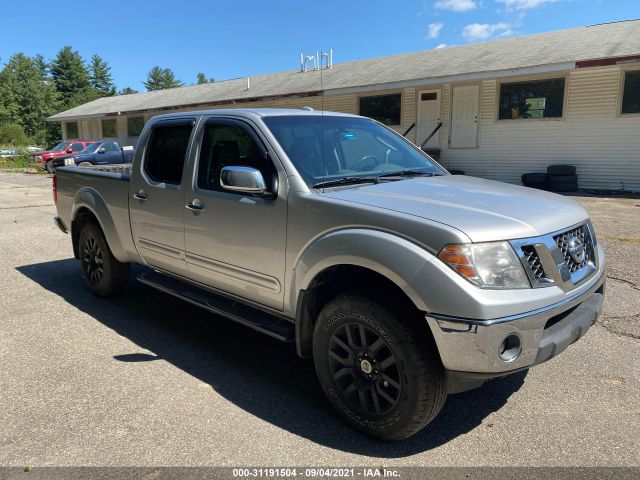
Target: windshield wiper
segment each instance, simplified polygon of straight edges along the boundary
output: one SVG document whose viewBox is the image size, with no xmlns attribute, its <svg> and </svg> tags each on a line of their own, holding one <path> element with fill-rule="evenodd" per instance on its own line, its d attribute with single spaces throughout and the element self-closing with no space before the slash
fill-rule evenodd
<svg viewBox="0 0 640 480">
<path fill-rule="evenodd" d="M 356 177 L 350 176 L 348 177 L 344 177 L 337 179 L 325 181 L 313 184 L 313 188 L 321 188 L 335 186 L 354 184 L 367 183 L 372 183 L 376 184 L 379 183 L 378 177 Z"/>
<path fill-rule="evenodd" d="M 415 176 L 422 175 L 431 177 L 436 176 L 442 175 L 435 172 L 426 171 L 423 169 L 407 169 L 403 170 L 394 172 L 390 172 L 379 175 L 378 174 L 378 178 L 392 177 Z"/>
</svg>

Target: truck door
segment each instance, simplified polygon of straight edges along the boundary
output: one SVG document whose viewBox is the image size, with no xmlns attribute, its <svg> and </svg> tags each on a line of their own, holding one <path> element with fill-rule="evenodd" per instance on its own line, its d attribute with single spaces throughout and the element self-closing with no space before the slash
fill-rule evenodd
<svg viewBox="0 0 640 480">
<path fill-rule="evenodd" d="M 185 193 L 182 185 L 183 173 L 189 152 L 190 140 L 195 122 L 195 118 L 179 118 L 156 123 L 146 135 L 146 141 L 141 141 L 140 161 L 134 162 L 134 170 L 131 176 L 131 186 L 129 203 L 131 223 L 135 243 L 139 253 L 149 265 L 177 274 L 186 274 L 184 233 Z"/>
<path fill-rule="evenodd" d="M 117 143 L 113 141 L 106 141 L 101 144 L 101 148 L 105 149 L 103 153 L 98 153 L 97 158 L 97 164 L 111 164 L 122 163 L 122 155 L 119 147 Z"/>
<path fill-rule="evenodd" d="M 200 129 L 196 142 L 201 146 L 194 168 L 196 173 L 189 185 L 185 185 L 187 207 L 185 221 L 186 258 L 190 278 L 210 286 L 277 309 L 283 309 L 287 210 L 286 187 L 286 176 L 282 167 L 261 136 L 249 123 L 233 119 L 211 118 Z M 220 171 L 224 166 L 242 166 L 256 168 L 262 173 L 268 188 L 272 193 L 272 198 L 227 190 L 220 186 Z"/>
</svg>

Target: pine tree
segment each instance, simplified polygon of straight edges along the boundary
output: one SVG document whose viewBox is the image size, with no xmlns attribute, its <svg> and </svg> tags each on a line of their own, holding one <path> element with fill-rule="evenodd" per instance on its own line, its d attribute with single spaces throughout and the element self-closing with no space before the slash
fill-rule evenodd
<svg viewBox="0 0 640 480">
<path fill-rule="evenodd" d="M 152 91 L 179 87 L 183 85 L 182 81 L 176 79 L 173 71 L 168 68 L 162 68 L 158 66 L 154 66 L 147 75 L 147 79 L 142 83 L 148 91 Z"/>
<path fill-rule="evenodd" d="M 64 46 L 58 53 L 50 66 L 50 72 L 54 82 L 56 89 L 59 93 L 65 106 L 71 107 L 79 104 L 77 102 L 91 97 L 91 88 L 88 71 L 80 54 L 69 46 Z M 98 95 L 93 95 L 94 99 Z"/>
<path fill-rule="evenodd" d="M 93 55 L 89 65 L 89 78 L 91 86 L 100 96 L 111 96 L 116 94 L 116 89 L 110 72 L 111 68 L 99 55 Z"/>
<path fill-rule="evenodd" d="M 1 121 L 14 123 L 21 126 L 33 142 L 42 143 L 51 140 L 50 135 L 57 133 L 46 123 L 46 118 L 60 110 L 60 105 L 55 88 L 46 75 L 43 78 L 42 57 L 29 58 L 21 52 L 12 56 L 0 73 L 0 101 L 2 113 Z"/>
<path fill-rule="evenodd" d="M 197 74 L 197 84 L 202 84 L 211 83 L 215 82 L 215 81 L 214 77 L 211 77 L 207 78 L 205 74 L 201 72 Z"/>
<path fill-rule="evenodd" d="M 129 87 L 125 87 L 118 92 L 118 95 L 124 95 L 140 93 L 138 91 Z"/>
</svg>

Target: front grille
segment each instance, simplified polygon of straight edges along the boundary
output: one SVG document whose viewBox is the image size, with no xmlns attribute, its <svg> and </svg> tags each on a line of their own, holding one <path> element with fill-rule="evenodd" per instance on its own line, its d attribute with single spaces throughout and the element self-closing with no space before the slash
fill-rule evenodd
<svg viewBox="0 0 640 480">
<path fill-rule="evenodd" d="M 545 272 L 539 257 L 538 253 L 532 245 L 526 245 L 522 247 L 522 251 L 524 255 L 524 257 L 530 268 L 533 276 L 536 281 L 538 281 L 542 278 L 546 277 Z"/>
<path fill-rule="evenodd" d="M 560 249 L 564 258 L 564 264 L 571 274 L 583 268 L 593 261 L 593 246 L 591 242 L 591 237 L 589 231 L 584 224 L 582 226 L 555 236 L 554 239 L 557 245 Z M 584 259 L 580 262 L 576 261 L 571 255 L 569 242 L 574 237 L 581 241 L 585 252 Z"/>
</svg>

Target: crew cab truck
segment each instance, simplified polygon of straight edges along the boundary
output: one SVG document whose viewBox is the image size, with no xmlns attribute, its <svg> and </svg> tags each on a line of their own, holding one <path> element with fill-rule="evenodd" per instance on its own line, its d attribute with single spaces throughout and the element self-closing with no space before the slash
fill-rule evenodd
<svg viewBox="0 0 640 480">
<path fill-rule="evenodd" d="M 576 201 L 550 193 L 467 176 L 453 176 L 403 137 L 371 119 L 345 114 L 305 110 L 254 109 L 202 111 L 154 116 L 142 132 L 132 165 L 115 171 L 112 167 L 60 167 L 54 180 L 58 228 L 71 234 L 73 248 L 89 288 L 100 297 L 125 291 L 132 262 L 146 266 L 138 281 L 284 341 L 295 342 L 300 357 L 313 357 L 319 380 L 329 401 L 341 417 L 358 430 L 390 441 L 406 438 L 420 430 L 439 413 L 448 394 L 475 388 L 489 379 L 526 369 L 554 357 L 583 335 L 596 320 L 603 306 L 605 257 L 587 213 Z"/>
</svg>

